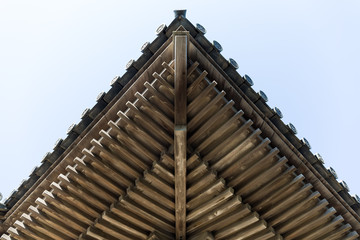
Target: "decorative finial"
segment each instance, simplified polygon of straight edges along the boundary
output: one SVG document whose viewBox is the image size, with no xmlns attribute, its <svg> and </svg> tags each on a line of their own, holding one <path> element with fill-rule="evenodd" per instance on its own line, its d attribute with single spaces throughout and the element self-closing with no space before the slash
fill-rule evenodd
<svg viewBox="0 0 360 240">
<path fill-rule="evenodd" d="M 186 18 L 186 11 L 188 10 L 184 9 L 181 9 L 183 10 L 174 10 L 175 18 L 182 17 L 182 18 Z"/>
</svg>

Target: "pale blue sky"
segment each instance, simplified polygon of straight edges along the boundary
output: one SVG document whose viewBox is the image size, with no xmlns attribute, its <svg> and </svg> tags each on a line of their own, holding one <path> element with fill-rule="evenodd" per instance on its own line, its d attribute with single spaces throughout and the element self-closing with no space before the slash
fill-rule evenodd
<svg viewBox="0 0 360 240">
<path fill-rule="evenodd" d="M 223 56 L 234 59 L 238 62 L 240 75 L 248 74 L 255 81 L 254 90 L 264 90 L 269 99 L 269 105 L 279 107 L 283 113 L 285 123 L 292 122 L 298 130 L 298 138 L 306 137 L 311 144 L 313 153 L 319 152 L 324 158 L 326 167 L 331 166 L 337 171 L 339 178 L 347 182 L 353 194 L 360 194 L 360 157 L 358 153 L 359 120 L 360 62 L 360 1 L 308 1 L 181 1 L 180 5 L 167 1 L 39 1 L 0 0 L 0 102 L 1 106 L 0 131 L 0 190 L 5 198 L 26 179 L 34 167 L 40 163 L 44 154 L 52 149 L 57 139 L 65 137 L 68 126 L 79 121 L 83 109 L 94 106 L 96 96 L 102 91 L 107 91 L 114 75 L 123 75 L 127 61 L 138 58 L 143 42 L 154 40 L 156 28 L 162 23 L 170 23 L 174 17 L 173 10 L 187 8 L 187 19 L 194 23 L 201 23 L 207 30 L 206 38 L 217 41 L 224 47 Z"/>
</svg>

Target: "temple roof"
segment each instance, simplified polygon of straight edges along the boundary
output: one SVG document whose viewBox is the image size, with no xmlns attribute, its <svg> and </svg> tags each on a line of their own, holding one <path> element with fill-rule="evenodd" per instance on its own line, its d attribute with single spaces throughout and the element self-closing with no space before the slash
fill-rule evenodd
<svg viewBox="0 0 360 240">
<path fill-rule="evenodd" d="M 221 54 L 222 47 L 217 41 L 211 42 L 205 38 L 206 29 L 199 24 L 193 25 L 185 16 L 185 11 L 176 11 L 176 18 L 168 25 L 162 24 L 156 31 L 158 36 L 153 42 L 144 44 L 139 58 L 128 63 L 126 73 L 121 77 L 114 78 L 109 91 L 98 96 L 96 105 L 84 112 L 81 121 L 69 128 L 67 138 L 58 141 L 52 152 L 48 153 L 26 181 L 5 202 L 5 208 L 0 208 L 3 221 L 0 231 L 3 239 L 115 239 L 172 239 L 179 236 L 195 239 L 262 239 L 357 239 L 360 231 L 360 204 L 358 198 L 350 196 L 346 183 L 337 181 L 334 169 L 325 169 L 321 156 L 312 154 L 307 139 L 297 139 L 295 126 L 282 122 L 280 109 L 268 107 L 265 93 L 253 91 L 251 78 L 247 74 L 243 77 L 238 74 L 236 61 L 232 59 L 227 60 Z M 174 168 L 176 164 L 176 99 L 179 95 L 176 91 L 176 45 L 173 38 L 178 33 L 187 37 L 186 59 L 186 115 L 187 119 L 186 126 L 186 199 L 185 234 L 178 229 L 177 205 L 175 201 L 177 178 Z"/>
</svg>

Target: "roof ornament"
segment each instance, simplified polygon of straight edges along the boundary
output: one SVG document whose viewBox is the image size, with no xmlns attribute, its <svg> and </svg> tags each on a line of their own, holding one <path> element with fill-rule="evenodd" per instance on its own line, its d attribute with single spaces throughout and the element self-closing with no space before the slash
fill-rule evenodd
<svg viewBox="0 0 360 240">
<path fill-rule="evenodd" d="M 197 23 L 196 26 L 196 28 L 200 33 L 205 34 L 206 34 L 206 30 L 201 24 Z"/>
<path fill-rule="evenodd" d="M 306 145 L 310 150 L 311 148 L 311 146 L 309 142 L 306 138 L 302 138 L 301 141 L 304 145 Z"/>
<path fill-rule="evenodd" d="M 268 100 L 268 98 L 266 94 L 261 90 L 258 92 L 258 94 L 266 103 Z"/>
<path fill-rule="evenodd" d="M 175 18 L 181 18 L 179 17 L 183 18 L 186 18 L 186 11 L 188 10 L 184 9 L 180 9 L 182 10 L 174 10 Z"/>
<path fill-rule="evenodd" d="M 255 85 L 254 84 L 253 80 L 247 75 L 245 73 L 244 77 L 246 80 L 250 85 L 251 86 Z"/>
<path fill-rule="evenodd" d="M 120 76 L 115 76 L 111 81 L 110 86 L 111 84 L 111 86 L 115 84 L 115 82 L 117 82 L 120 78 Z"/>
<path fill-rule="evenodd" d="M 0 202 L 2 200 L 3 196 L 1 192 L 0 193 Z"/>
<path fill-rule="evenodd" d="M 350 189 L 346 182 L 342 180 L 338 182 L 340 183 L 340 185 L 349 192 L 350 190 Z"/>
<path fill-rule="evenodd" d="M 289 128 L 293 133 L 293 134 L 297 134 L 297 130 L 295 126 L 291 123 L 288 123 L 287 125 Z"/>
<path fill-rule="evenodd" d="M 230 60 L 228 60 L 231 66 L 232 66 L 236 69 L 240 68 L 239 67 L 237 63 L 234 59 L 230 58 L 228 59 Z"/>
<path fill-rule="evenodd" d="M 156 34 L 158 35 L 165 31 L 166 27 L 167 27 L 165 23 L 161 24 L 156 30 Z"/>
<path fill-rule="evenodd" d="M 91 111 L 89 110 L 91 109 L 87 108 L 82 112 L 81 117 L 81 119 L 85 118 L 85 116 Z"/>
<path fill-rule="evenodd" d="M 215 40 L 213 41 L 213 45 L 217 51 L 221 52 L 223 49 L 220 43 Z"/>
<path fill-rule="evenodd" d="M 353 196 L 355 200 L 359 203 L 360 203 L 360 197 L 356 194 Z"/>
<path fill-rule="evenodd" d="M 283 114 L 282 113 L 278 107 L 274 107 L 273 110 L 279 117 L 279 118 L 283 118 Z"/>
<path fill-rule="evenodd" d="M 315 156 L 323 165 L 325 163 L 322 157 L 319 153 L 316 153 Z"/>
<path fill-rule="evenodd" d="M 146 42 L 142 45 L 141 49 L 141 53 L 142 51 L 144 53 L 145 50 L 150 46 L 150 42 Z"/>
<path fill-rule="evenodd" d="M 63 141 L 62 137 L 61 139 L 60 137 L 55 143 L 53 148 L 54 150 L 58 147 L 60 146 Z"/>
<path fill-rule="evenodd" d="M 125 69 L 127 70 L 132 66 L 135 61 L 136 60 L 132 59 L 131 60 L 130 59 L 126 65 Z"/>
<path fill-rule="evenodd" d="M 334 177 L 336 180 L 338 177 L 338 176 L 335 170 L 331 167 L 329 167 L 328 170 Z"/>
<path fill-rule="evenodd" d="M 72 124 L 71 124 L 69 128 L 67 130 L 67 134 L 71 133 L 76 126 L 76 124 L 74 123 Z"/>
</svg>

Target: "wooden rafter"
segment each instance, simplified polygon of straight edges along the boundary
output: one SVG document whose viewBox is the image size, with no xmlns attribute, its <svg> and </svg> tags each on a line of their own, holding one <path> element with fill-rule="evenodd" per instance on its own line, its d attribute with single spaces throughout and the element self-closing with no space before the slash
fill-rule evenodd
<svg viewBox="0 0 360 240">
<path fill-rule="evenodd" d="M 208 63 L 193 43 L 193 38 L 180 27 L 173 35 L 168 51 L 165 63 L 162 54 L 154 63 L 120 99 L 115 105 L 116 114 L 108 115 L 91 130 L 92 139 L 87 139 L 70 164 L 65 164 L 61 170 L 57 169 L 57 178 L 50 180 L 41 197 L 34 200 L 23 215 L 15 218 L 15 222 L 1 238 L 2 240 L 25 239 L 82 239 L 86 240 L 107 239 L 191 239 L 283 239 L 358 239 L 358 235 L 338 211 L 314 189 L 312 184 L 289 163 L 283 152 L 257 123 L 249 109 L 238 103 L 246 101 L 237 98 L 215 67 Z M 199 60 L 188 67 L 188 62 Z"/>
</svg>

